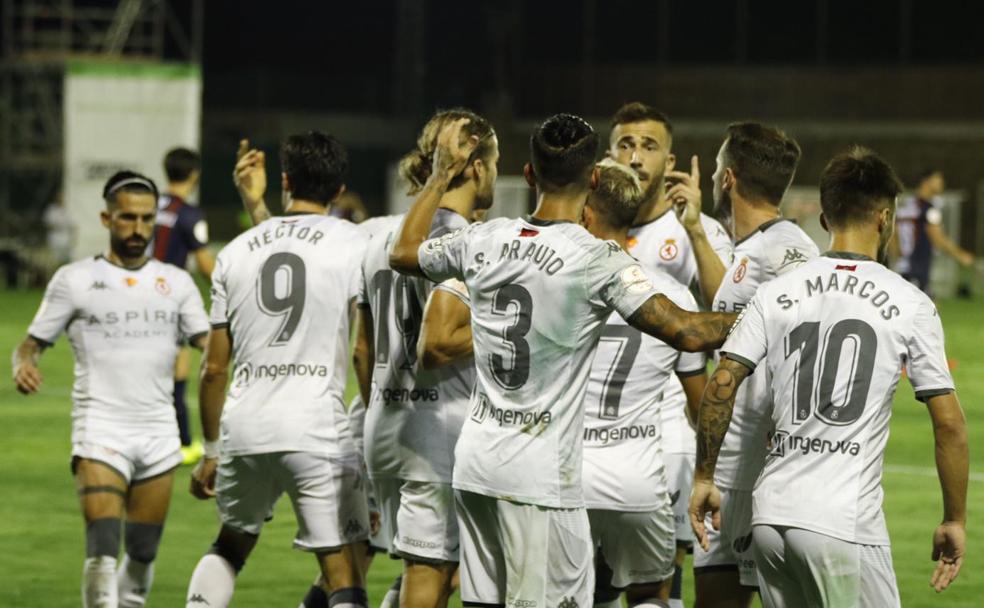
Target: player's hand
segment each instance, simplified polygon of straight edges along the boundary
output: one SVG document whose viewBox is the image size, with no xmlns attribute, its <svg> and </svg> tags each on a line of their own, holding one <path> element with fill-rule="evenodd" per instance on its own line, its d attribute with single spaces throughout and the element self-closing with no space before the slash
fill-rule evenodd
<svg viewBox="0 0 984 608">
<path fill-rule="evenodd" d="M 929 584 L 939 593 L 945 589 L 956 579 L 961 567 L 965 549 L 966 534 L 964 523 L 951 521 L 940 524 L 935 531 L 933 537 L 933 545 L 932 560 L 938 562 Z"/>
<path fill-rule="evenodd" d="M 450 180 L 465 170 L 469 159 L 479 143 L 477 136 L 469 136 L 462 142 L 462 128 L 471 121 L 465 117 L 450 122 L 443 126 L 437 138 L 437 145 L 434 154 L 432 175 L 443 176 Z"/>
<path fill-rule="evenodd" d="M 700 175 L 698 158 L 695 154 L 691 160 L 691 169 L 689 173 L 681 171 L 671 171 L 666 174 L 665 178 L 674 184 L 666 191 L 666 197 L 673 205 L 675 211 L 681 223 L 688 232 L 703 229 L 700 220 L 702 204 L 700 185 Z"/>
<path fill-rule="evenodd" d="M 256 204 L 262 201 L 267 187 L 267 177 L 265 169 L 265 153 L 256 149 L 249 149 L 249 140 L 243 139 L 240 143 L 237 152 L 237 160 L 233 174 L 234 182 L 242 199 L 249 204 Z"/>
<path fill-rule="evenodd" d="M 710 547 L 705 523 L 707 514 L 710 513 L 712 517 L 712 527 L 716 530 L 720 530 L 720 514 L 721 496 L 719 490 L 712 482 L 695 480 L 690 498 L 689 513 L 692 527 L 697 541 L 704 550 L 708 551 Z"/>
<path fill-rule="evenodd" d="M 975 261 L 974 255 L 969 252 L 965 251 L 961 251 L 957 253 L 956 259 L 959 264 L 965 267 L 969 267 L 973 265 Z"/>
<path fill-rule="evenodd" d="M 15 367 L 13 377 L 17 390 L 23 394 L 27 395 L 35 393 L 40 389 L 43 378 L 41 372 L 33 363 L 25 362 Z"/>
<path fill-rule="evenodd" d="M 374 536 L 378 534 L 380 530 L 381 526 L 381 513 L 377 510 L 369 510 L 370 530 L 370 535 Z"/>
<path fill-rule="evenodd" d="M 215 487 L 218 462 L 218 458 L 202 458 L 192 472 L 190 483 L 190 491 L 192 495 L 199 499 L 206 500 L 215 496 Z"/>
</svg>

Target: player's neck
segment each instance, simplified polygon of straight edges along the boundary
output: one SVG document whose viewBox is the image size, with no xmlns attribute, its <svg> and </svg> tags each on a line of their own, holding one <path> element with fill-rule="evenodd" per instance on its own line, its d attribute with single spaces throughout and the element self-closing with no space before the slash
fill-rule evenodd
<svg viewBox="0 0 984 608">
<path fill-rule="evenodd" d="M 537 219 L 551 221 L 568 221 L 578 223 L 580 222 L 587 196 L 587 192 L 574 193 L 546 192 L 538 192 L 537 207 L 531 216 Z"/>
<path fill-rule="evenodd" d="M 754 203 L 743 200 L 734 195 L 732 200 L 734 219 L 734 241 L 740 241 L 757 230 L 764 224 L 780 217 L 779 208 L 766 202 L 760 202 Z"/>
<path fill-rule="evenodd" d="M 175 196 L 185 201 L 188 201 L 194 190 L 194 185 L 190 182 L 169 182 L 166 189 L 166 193 L 170 195 Z"/>
<path fill-rule="evenodd" d="M 612 240 L 619 244 L 623 250 L 627 250 L 627 245 L 629 226 L 625 226 L 621 228 L 615 228 L 603 225 L 598 225 L 593 227 L 591 231 L 594 236 L 602 240 Z"/>
<path fill-rule="evenodd" d="M 142 267 L 149 259 L 147 255 L 142 255 L 138 257 L 121 257 L 114 251 L 111 248 L 105 256 L 106 260 L 112 264 L 127 269 L 134 269 Z"/>
<path fill-rule="evenodd" d="M 852 253 L 866 256 L 875 260 L 879 259 L 879 234 L 874 230 L 864 227 L 841 230 L 837 230 L 832 233 L 829 250 L 832 251 Z"/>
<path fill-rule="evenodd" d="M 309 201 L 301 199 L 295 199 L 291 198 L 286 206 L 285 212 L 292 215 L 301 214 L 312 214 L 325 215 L 328 210 L 328 206 L 313 201 Z"/>
<path fill-rule="evenodd" d="M 672 204 L 664 195 L 664 189 L 661 185 L 655 195 L 641 205 L 633 224 L 637 226 L 651 222 L 661 217 L 672 208 Z"/>
<path fill-rule="evenodd" d="M 446 193 L 442 196 L 438 207 L 452 211 L 466 218 L 470 217 L 474 206 L 475 198 L 474 193 L 471 188 L 460 187 Z"/>
</svg>

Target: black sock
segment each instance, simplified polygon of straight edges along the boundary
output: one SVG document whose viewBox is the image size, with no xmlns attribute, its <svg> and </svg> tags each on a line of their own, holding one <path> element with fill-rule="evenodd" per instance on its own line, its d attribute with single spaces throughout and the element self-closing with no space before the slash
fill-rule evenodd
<svg viewBox="0 0 984 608">
<path fill-rule="evenodd" d="M 312 585 L 303 600 L 302 605 L 305 608 L 328 608 L 328 597 L 326 593 L 320 585 Z"/>
<path fill-rule="evenodd" d="M 192 441 L 188 416 L 187 406 L 185 398 L 186 386 L 186 381 L 182 380 L 175 380 L 174 384 L 173 399 L 173 405 L 175 409 L 177 422 L 179 430 L 181 445 L 185 447 L 190 446 Z"/>
</svg>

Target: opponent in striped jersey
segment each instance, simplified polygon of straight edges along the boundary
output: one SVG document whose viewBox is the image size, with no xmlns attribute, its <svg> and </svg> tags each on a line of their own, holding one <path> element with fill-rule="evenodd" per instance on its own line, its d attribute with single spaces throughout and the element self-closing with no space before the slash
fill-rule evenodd
<svg viewBox="0 0 984 608">
<path fill-rule="evenodd" d="M 233 592 L 235 574 L 241 568 L 276 500 L 286 491 L 291 500 L 300 526 L 293 545 L 314 554 L 335 600 L 365 606 L 363 563 L 369 524 L 361 461 L 356 453 L 343 400 L 349 351 L 350 319 L 358 289 L 359 267 L 366 250 L 366 235 L 352 223 L 326 216 L 328 204 L 343 191 L 348 162 L 344 147 L 330 135 L 312 132 L 287 138 L 281 148 L 287 215 L 267 220 L 237 237 L 219 253 L 213 277 L 211 323 L 207 362 L 203 367 L 200 398 L 207 456 L 193 472 L 192 491 L 199 498 L 217 497 L 222 527 L 211 552 L 200 560 L 189 585 L 187 605 L 227 606 Z M 227 396 L 226 388 L 229 363 L 234 366 Z M 221 461 L 216 446 L 221 425 Z"/>
<path fill-rule="evenodd" d="M 565 601 L 589 604 L 593 587 L 591 542 L 581 483 L 583 399 L 590 362 L 606 318 L 615 310 L 642 329 L 688 350 L 700 350 L 721 341 L 734 315 L 684 312 L 655 291 L 637 263 L 615 243 L 597 240 L 575 222 L 580 219 L 587 194 L 597 178 L 593 170 L 598 138 L 588 123 L 571 115 L 556 115 L 537 128 L 531 139 L 532 164 L 527 166 L 527 178 L 538 187 L 538 209 L 529 219 L 496 219 L 424 243 L 433 214 L 450 181 L 464 170 L 480 138 L 461 136 L 462 122 L 453 123 L 441 135 L 433 175 L 405 219 L 389 261 L 399 272 L 421 273 L 435 281 L 457 278 L 465 283 L 471 297 L 473 339 L 478 382 L 456 451 L 454 478 L 462 537 L 462 600 L 496 604 L 531 601 L 550 606 Z"/>
<path fill-rule="evenodd" d="M 668 379 L 675 373 L 687 388 L 690 420 L 696 420 L 696 410 L 706 383 L 706 359 L 702 353 L 682 353 L 629 325 L 616 313 L 607 320 L 592 363 L 585 400 L 584 461 L 583 473 L 585 500 L 599 564 L 594 600 L 596 607 L 617 602 L 624 588 L 628 605 L 659 604 L 669 599 L 675 566 L 674 519 L 671 503 L 682 502 L 668 490 L 662 446 L 663 438 L 660 410 Z M 640 199 L 643 194 L 633 171 L 608 159 L 598 164 L 600 174 L 598 187 L 589 198 L 584 212 L 585 226 L 596 238 L 611 239 L 625 248 L 629 228 L 636 214 L 632 199 Z M 658 291 L 686 310 L 697 310 L 693 295 L 681 284 L 659 270 L 645 271 Z"/>
<path fill-rule="evenodd" d="M 180 445 L 171 398 L 177 344 L 189 339 L 196 348 L 203 348 L 208 325 L 200 294 L 187 271 L 148 258 L 146 251 L 154 226 L 157 192 L 151 180 L 126 170 L 111 177 L 103 190 L 106 208 L 101 217 L 110 234 L 110 249 L 105 255 L 92 257 L 61 267 L 47 286 L 44 300 L 14 357 L 14 378 L 19 391 L 30 394 L 40 389 L 41 376 L 36 363 L 42 352 L 65 331 L 75 357 L 75 380 L 72 392 L 72 470 L 76 477 L 86 528 L 86 557 L 82 583 L 83 606 L 144 605 L 152 582 L 154 561 L 170 499 L 174 468 L 181 462 Z M 123 515 L 125 555 L 117 570 Z"/>
<path fill-rule="evenodd" d="M 672 124 L 665 114 L 641 102 L 631 102 L 620 108 L 613 117 L 609 146 L 609 156 L 636 171 L 647 194 L 629 233 L 627 249 L 647 271 L 662 271 L 702 296 L 704 306 L 710 306 L 716 288 L 706 289 L 704 283 L 713 282 L 715 286 L 731 261 L 733 247 L 730 237 L 718 222 L 699 212 L 700 221 L 688 231 L 673 211 L 674 201 L 666 196 L 668 176 L 673 176 L 674 184 L 691 180 L 691 174 L 673 171 L 676 160 L 672 150 Z M 685 413 L 687 400 L 681 383 L 672 374 L 666 384 L 660 408 L 664 457 L 671 494 L 678 497 L 673 503 L 675 533 L 677 544 L 674 591 L 670 599 L 672 608 L 681 608 L 682 567 L 693 538 L 687 514 L 686 496 L 690 494 L 695 453 L 694 433 Z M 697 258 L 693 250 L 696 245 L 710 248 L 716 255 Z M 692 160 L 692 169 L 697 170 L 696 160 Z"/>
<path fill-rule="evenodd" d="M 893 396 L 904 370 L 918 399 L 927 403 L 936 439 L 937 466 L 943 491 L 943 520 L 933 536 L 933 559 L 941 559 L 931 582 L 940 592 L 958 573 L 963 553 L 968 454 L 964 420 L 947 364 L 940 318 L 930 298 L 879 263 L 893 231 L 896 198 L 902 187 L 890 166 L 872 152 L 857 147 L 832 159 L 820 179 L 820 198 L 825 221 L 832 233 L 831 251 L 760 287 L 722 350 L 723 356 L 701 405 L 698 435 L 699 455 L 691 508 L 696 533 L 703 538 L 703 512 L 714 511 L 721 498 L 711 479 L 736 396 L 748 374 L 766 372 L 772 378 L 771 449 L 753 495 L 753 549 L 758 564 L 763 604 L 767 607 L 820 605 L 873 607 L 900 605 L 882 507 L 881 474 Z"/>
<path fill-rule="evenodd" d="M 818 254 L 816 244 L 794 223 L 780 218 L 780 204 L 795 172 L 800 154 L 798 144 L 781 131 L 756 123 L 736 123 L 729 126 L 717 158 L 717 167 L 713 177 L 715 204 L 721 214 L 728 218 L 736 238 L 735 259 L 716 288 L 714 310 L 740 312 L 762 284 L 795 269 Z M 715 481 L 722 488 L 725 504 L 721 510 L 726 524 L 709 535 L 710 551 L 695 547 L 694 559 L 698 598 L 708 606 L 728 605 L 737 598 L 747 605 L 758 582 L 749 541 L 751 532 L 751 490 L 761 470 L 767 443 L 767 420 L 771 407 L 768 375 L 762 372 L 746 383 L 737 400 L 738 406 L 722 450 Z M 698 257 L 712 254 L 704 248 L 696 247 Z M 699 203 L 691 199 L 689 209 Z"/>
</svg>

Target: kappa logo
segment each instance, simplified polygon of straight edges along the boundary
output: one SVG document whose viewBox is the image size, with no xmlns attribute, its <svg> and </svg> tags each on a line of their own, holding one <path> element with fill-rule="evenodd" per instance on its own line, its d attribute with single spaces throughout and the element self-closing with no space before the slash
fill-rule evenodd
<svg viewBox="0 0 984 608">
<path fill-rule="evenodd" d="M 579 604 L 574 597 L 566 597 L 558 604 L 558 608 L 579 608 Z"/>
<path fill-rule="evenodd" d="M 733 545 L 734 552 L 740 554 L 745 552 L 749 549 L 752 542 L 752 533 L 750 532 L 745 536 L 739 537 L 734 540 Z"/>
<path fill-rule="evenodd" d="M 679 251 L 674 239 L 667 239 L 663 246 L 661 247 L 659 252 L 660 258 L 666 261 L 670 261 L 676 258 Z"/>
<path fill-rule="evenodd" d="M 354 519 L 349 519 L 344 529 L 344 533 L 348 536 L 355 536 L 359 534 L 364 531 L 364 527 L 361 523 Z"/>
<path fill-rule="evenodd" d="M 676 505 L 681 493 L 680 489 L 675 492 L 670 493 L 671 504 L 672 506 Z"/>
<path fill-rule="evenodd" d="M 207 606 L 212 605 L 200 594 L 193 594 L 188 600 L 188 604 L 203 604 Z"/>
<path fill-rule="evenodd" d="M 787 249 L 783 259 L 780 264 L 780 268 L 783 268 L 791 264 L 802 263 L 807 261 L 807 256 L 797 249 Z"/>
<path fill-rule="evenodd" d="M 93 282 L 89 289 L 92 290 L 104 290 L 108 288 L 105 282 L 97 280 Z"/>
</svg>

